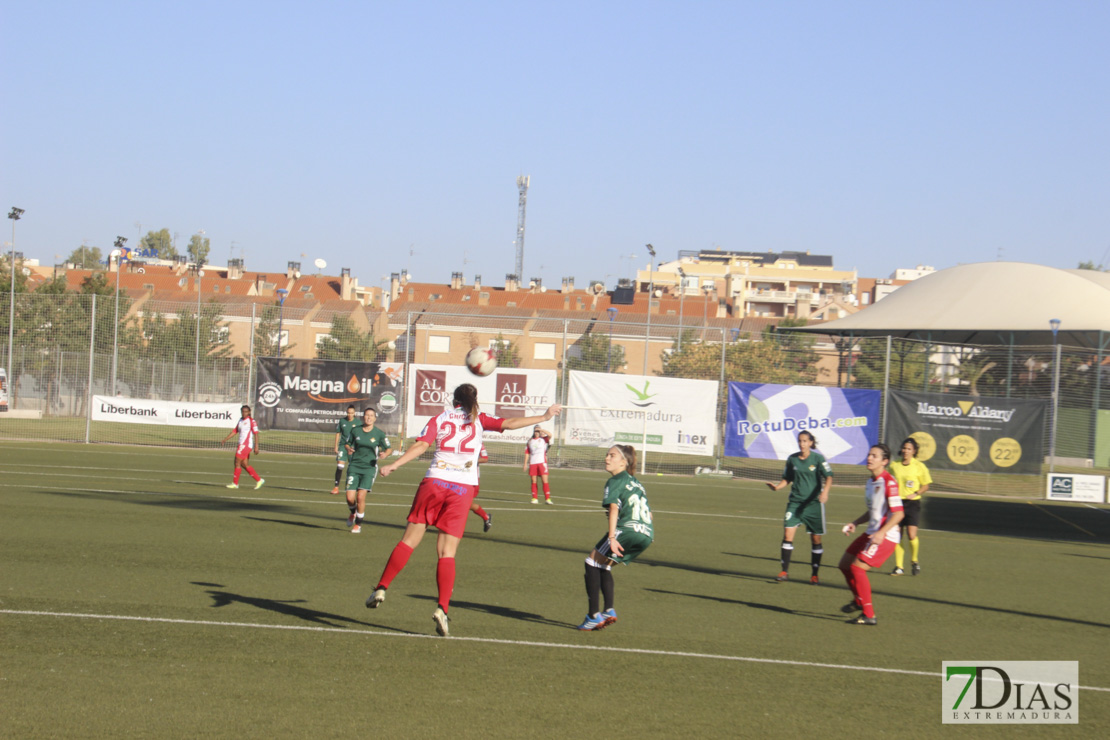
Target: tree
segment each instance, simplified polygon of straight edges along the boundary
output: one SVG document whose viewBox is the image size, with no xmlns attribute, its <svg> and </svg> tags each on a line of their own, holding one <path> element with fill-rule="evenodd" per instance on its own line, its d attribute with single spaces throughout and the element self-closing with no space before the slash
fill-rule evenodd
<svg viewBox="0 0 1110 740">
<path fill-rule="evenodd" d="M 759 341 L 752 341 L 748 335 L 742 335 L 725 346 L 724 371 L 726 381 L 758 378 L 761 382 L 787 384 L 814 384 L 819 376 L 816 353 L 799 350 L 799 346 L 804 347 L 805 337 L 782 337 L 778 335 L 766 335 Z M 722 358 L 720 343 L 684 342 L 681 351 L 675 350 L 663 357 L 662 376 L 716 380 L 720 378 Z"/>
<path fill-rule="evenodd" d="M 276 302 L 270 305 L 261 306 L 257 314 L 257 324 L 254 331 L 253 349 L 255 357 L 276 357 L 291 350 L 295 345 L 288 344 L 281 348 L 279 333 L 281 311 L 279 303 Z"/>
<path fill-rule="evenodd" d="M 159 259 L 172 260 L 179 255 L 175 249 L 171 235 L 168 229 L 164 228 L 156 232 L 154 231 L 148 231 L 146 235 L 141 239 L 140 246 L 141 250 L 150 250 L 155 251 Z M 204 255 L 207 256 L 207 250 Z"/>
<path fill-rule="evenodd" d="M 83 245 L 76 249 L 66 258 L 66 262 L 72 264 L 77 268 L 94 270 L 103 268 L 103 258 L 102 253 L 99 247 L 88 247 Z"/>
<path fill-rule="evenodd" d="M 620 345 L 615 343 L 610 344 L 610 337 L 606 334 L 599 334 L 595 332 L 588 332 L 581 335 L 571 348 L 577 350 L 577 357 L 568 353 L 567 366 L 568 370 L 579 370 L 597 372 L 612 372 L 617 373 L 626 365 L 624 348 Z"/>
<path fill-rule="evenodd" d="M 199 233 L 191 236 L 186 251 L 191 261 L 198 265 L 202 265 L 206 263 L 208 255 L 210 251 L 210 240 L 205 236 Z"/>
<path fill-rule="evenodd" d="M 511 368 L 519 368 L 521 365 L 521 359 L 519 349 L 516 344 L 510 340 L 506 340 L 500 332 L 496 339 L 491 342 L 491 348 L 494 352 L 500 367 Z"/>
<path fill-rule="evenodd" d="M 333 319 L 328 335 L 320 341 L 317 350 L 317 359 L 379 362 L 387 360 L 388 340 L 376 340 L 372 330 L 365 333 L 360 332 L 350 317 L 336 315 Z"/>
</svg>

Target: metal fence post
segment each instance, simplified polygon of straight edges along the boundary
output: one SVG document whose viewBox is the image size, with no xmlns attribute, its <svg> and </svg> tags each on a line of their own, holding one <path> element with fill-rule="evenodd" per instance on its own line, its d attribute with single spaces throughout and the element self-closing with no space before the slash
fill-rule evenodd
<svg viewBox="0 0 1110 740">
<path fill-rule="evenodd" d="M 715 465 L 715 470 L 719 472 L 722 464 L 724 442 L 727 432 L 725 426 L 727 419 L 728 392 L 725 378 L 726 372 L 726 329 L 721 327 L 721 362 L 719 388 L 719 393 L 724 392 L 724 409 L 718 399 L 718 410 L 717 408 L 719 432 Z"/>
<path fill-rule="evenodd" d="M 93 381 L 95 348 L 96 294 L 92 294 L 91 310 L 88 376 L 87 386 L 86 401 L 87 404 L 86 413 L 85 443 L 90 444 L 91 421 Z"/>
<path fill-rule="evenodd" d="M 254 381 L 253 371 L 254 359 L 255 330 L 256 314 L 256 304 L 251 304 L 251 317 L 250 340 L 248 358 L 248 378 L 247 387 L 248 403 L 252 403 L 255 396 L 253 385 Z"/>
<path fill-rule="evenodd" d="M 885 439 L 886 433 L 888 401 L 890 390 L 890 375 L 891 365 L 892 339 L 889 334 L 886 338 L 886 358 L 883 385 L 882 406 L 879 437 L 881 442 Z"/>
</svg>

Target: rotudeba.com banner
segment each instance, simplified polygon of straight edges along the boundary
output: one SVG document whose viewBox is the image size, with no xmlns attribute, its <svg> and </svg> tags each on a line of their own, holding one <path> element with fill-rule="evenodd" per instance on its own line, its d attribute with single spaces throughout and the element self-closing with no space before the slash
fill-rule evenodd
<svg viewBox="0 0 1110 740">
<path fill-rule="evenodd" d="M 259 358 L 257 401 L 254 415 L 261 429 L 309 431 L 334 433 L 339 420 L 345 418 L 347 406 L 354 405 L 359 419 L 364 408 L 372 406 L 379 410 L 376 425 L 389 435 L 400 434 L 404 364 L 390 363 L 272 358 Z"/>
<path fill-rule="evenodd" d="M 887 429 L 892 448 L 911 435 L 919 444 L 918 459 L 937 469 L 1019 474 L 1039 474 L 1043 457 L 1043 436 L 1047 402 L 1043 400 L 1023 400 L 989 397 L 964 397 L 945 394 L 890 391 Z"/>
<path fill-rule="evenodd" d="M 429 420 L 450 408 L 455 388 L 466 382 L 477 387 L 480 410 L 490 415 L 505 418 L 541 415 L 550 406 L 556 403 L 556 374 L 554 370 L 507 368 L 500 367 L 491 375 L 483 377 L 473 375 L 463 366 L 410 365 L 410 390 L 407 404 L 408 414 L 406 435 L 411 438 L 418 436 Z M 505 441 L 526 442 L 532 435 L 532 427 L 490 435 L 490 441 Z M 555 432 L 555 420 L 544 425 L 551 433 Z M 507 404 L 526 404 L 521 406 Z"/>
<path fill-rule="evenodd" d="M 715 415 L 719 383 L 714 381 L 570 371 L 565 430 L 567 444 L 607 447 L 617 443 L 632 445 L 640 450 L 698 455 L 712 455 L 718 436 Z"/>
<path fill-rule="evenodd" d="M 241 403 L 199 403 L 167 401 L 94 395 L 91 410 L 91 421 L 101 421 L 178 426 L 213 427 L 231 429 L 241 417 Z"/>
<path fill-rule="evenodd" d="M 725 443 L 726 456 L 784 460 L 798 449 L 797 436 L 802 431 L 809 431 L 817 441 L 817 449 L 830 463 L 859 464 L 865 462 L 870 446 L 878 442 L 880 392 L 875 390 L 730 382 Z"/>
</svg>

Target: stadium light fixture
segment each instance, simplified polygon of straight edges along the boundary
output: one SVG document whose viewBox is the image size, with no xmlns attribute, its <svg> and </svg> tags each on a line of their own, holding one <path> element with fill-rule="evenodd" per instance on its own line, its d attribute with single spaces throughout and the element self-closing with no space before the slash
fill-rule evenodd
<svg viewBox="0 0 1110 740">
<path fill-rule="evenodd" d="M 111 389 L 112 396 L 117 396 L 118 341 L 118 335 L 119 321 L 118 317 L 119 301 L 120 274 L 122 265 L 123 248 L 128 239 L 124 237 L 118 235 L 114 243 L 115 248 L 109 255 L 115 259 L 116 267 L 115 310 L 115 317 Z"/>
<path fill-rule="evenodd" d="M 13 354 L 12 354 L 14 338 L 15 264 L 15 222 L 19 220 L 26 210 L 16 207 L 12 207 L 8 215 L 12 222 L 11 259 L 10 265 L 11 271 L 10 308 L 8 347 L 8 386 L 12 387 L 14 372 L 12 365 Z M 11 408 L 14 408 L 15 395 L 9 392 Z"/>
</svg>

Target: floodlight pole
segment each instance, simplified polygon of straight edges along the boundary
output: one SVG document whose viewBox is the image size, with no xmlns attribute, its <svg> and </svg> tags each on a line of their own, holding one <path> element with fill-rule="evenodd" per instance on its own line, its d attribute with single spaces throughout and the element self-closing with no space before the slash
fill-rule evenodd
<svg viewBox="0 0 1110 740">
<path fill-rule="evenodd" d="M 279 328 L 277 340 L 278 350 L 278 357 L 282 358 L 282 335 L 284 303 L 289 291 L 286 289 L 280 288 L 276 290 L 279 297 Z"/>
<path fill-rule="evenodd" d="M 14 370 L 12 366 L 13 358 L 14 329 L 15 271 L 15 224 L 26 210 L 16 207 L 12 207 L 8 215 L 12 222 L 11 259 L 10 265 L 11 273 L 10 308 L 8 347 L 7 380 L 9 391 L 9 399 L 10 407 L 14 408 L 15 395 L 11 391 L 14 374 Z"/>
<path fill-rule="evenodd" d="M 1052 399 L 1052 425 L 1050 431 L 1050 473 L 1054 472 L 1056 452 L 1056 434 L 1058 421 L 1061 348 L 1057 341 L 1058 331 L 1061 323 L 1060 319 L 1050 319 L 1050 324 L 1053 340 L 1054 369 Z"/>
<path fill-rule="evenodd" d="M 609 318 L 609 341 L 607 367 L 607 373 L 611 372 L 612 347 L 613 327 L 613 321 L 620 310 L 611 306 L 606 310 Z"/>
<path fill-rule="evenodd" d="M 678 267 L 678 273 L 680 276 L 680 311 L 677 350 L 681 353 L 682 345 L 683 317 L 683 311 L 685 291 L 686 275 L 682 267 Z"/>
<path fill-rule="evenodd" d="M 113 348 L 112 377 L 111 380 L 111 396 L 117 396 L 117 390 L 118 346 L 118 337 L 119 319 L 118 315 L 119 301 L 119 284 L 123 252 L 123 247 L 127 239 L 118 235 L 114 243 L 115 248 L 112 252 L 110 256 L 115 258 L 116 264 L 115 312 L 115 322 Z"/>
<path fill-rule="evenodd" d="M 654 292 L 654 268 L 656 252 L 651 243 L 645 245 L 651 258 L 649 274 L 649 289 L 647 307 L 647 317 L 643 367 L 643 375 L 646 376 L 648 369 L 648 360 L 650 341 L 651 317 L 651 304 Z"/>
</svg>

